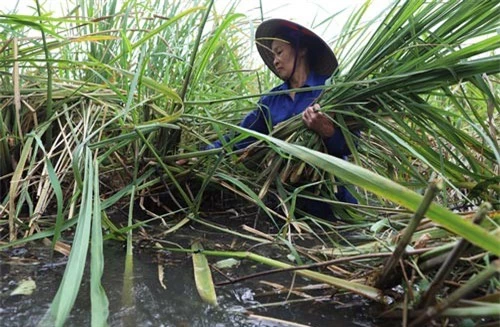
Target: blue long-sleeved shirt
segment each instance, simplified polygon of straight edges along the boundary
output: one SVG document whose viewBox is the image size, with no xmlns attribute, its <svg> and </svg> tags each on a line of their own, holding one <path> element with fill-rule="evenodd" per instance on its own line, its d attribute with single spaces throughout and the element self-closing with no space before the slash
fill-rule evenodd
<svg viewBox="0 0 500 327">
<path fill-rule="evenodd" d="M 265 134 L 269 134 L 275 125 L 303 112 L 307 107 L 312 105 L 321 93 L 321 90 L 313 90 L 304 92 L 296 92 L 293 100 L 287 93 L 279 94 L 272 94 L 264 96 L 259 100 L 257 109 L 254 110 L 247 114 L 240 124 L 240 126 L 249 129 Z M 339 128 L 336 128 L 334 133 L 331 137 L 323 139 L 327 149 L 328 153 L 337 157 L 342 157 L 351 154 L 342 132 Z M 317 73 L 311 71 L 303 87 L 310 87 L 324 85 L 328 76 L 315 74 Z M 235 146 L 236 149 L 241 149 L 255 142 L 255 138 L 249 137 L 244 140 L 239 142 Z M 270 92 L 285 91 L 290 89 L 288 81 L 270 90 Z M 219 139 L 207 148 L 218 148 L 222 146 L 222 142 Z"/>
</svg>

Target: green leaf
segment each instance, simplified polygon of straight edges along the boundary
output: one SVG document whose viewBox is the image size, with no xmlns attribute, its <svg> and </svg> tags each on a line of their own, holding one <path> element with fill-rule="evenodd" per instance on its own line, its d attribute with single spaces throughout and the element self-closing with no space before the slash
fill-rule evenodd
<svg viewBox="0 0 500 327">
<path fill-rule="evenodd" d="M 101 220 L 101 201 L 99 195 L 99 171 L 97 162 L 94 162 L 94 178 L 93 185 L 94 197 L 92 221 L 91 259 L 91 283 L 90 287 L 91 291 L 91 325 L 96 327 L 107 326 L 107 320 L 109 313 L 109 302 L 101 282 L 104 264 L 103 243 Z"/>
<path fill-rule="evenodd" d="M 390 221 L 386 218 L 383 218 L 375 223 L 370 227 L 370 231 L 376 233 L 380 232 L 383 228 L 388 227 L 390 227 L 389 222 Z"/>
<path fill-rule="evenodd" d="M 93 203 L 92 199 L 93 195 L 94 171 L 92 164 L 93 159 L 89 149 L 85 148 L 84 154 L 85 176 L 83 183 L 82 201 L 78 218 L 78 222 L 72 247 L 66 268 L 63 277 L 56 295 L 49 309 L 40 322 L 39 326 L 63 326 L 76 299 L 82 279 L 85 266 L 90 237 L 90 232 L 93 210 Z"/>
<path fill-rule="evenodd" d="M 199 241 L 195 241 L 192 245 L 192 250 L 195 251 L 192 256 L 195 282 L 198 292 L 203 301 L 212 305 L 216 306 L 218 305 L 215 291 L 215 287 L 213 282 L 210 268 L 207 260 L 204 254 L 200 252 L 203 250 L 203 249 Z"/>
</svg>

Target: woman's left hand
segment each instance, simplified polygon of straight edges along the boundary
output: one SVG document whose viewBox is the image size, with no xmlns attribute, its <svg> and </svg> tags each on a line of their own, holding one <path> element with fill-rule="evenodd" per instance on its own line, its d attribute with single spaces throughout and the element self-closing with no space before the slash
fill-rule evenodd
<svg viewBox="0 0 500 327">
<path fill-rule="evenodd" d="M 302 119 L 307 128 L 311 129 L 324 139 L 330 137 L 334 134 L 335 128 L 333 122 L 323 113 L 319 111 L 321 105 L 317 104 L 312 105 L 314 106 L 310 106 L 302 113 Z"/>
</svg>

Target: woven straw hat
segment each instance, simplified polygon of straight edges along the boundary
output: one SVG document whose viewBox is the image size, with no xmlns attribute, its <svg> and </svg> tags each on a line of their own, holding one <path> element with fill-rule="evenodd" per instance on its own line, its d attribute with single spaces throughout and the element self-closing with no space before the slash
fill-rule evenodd
<svg viewBox="0 0 500 327">
<path fill-rule="evenodd" d="M 271 19 L 263 22 L 259 25 L 256 31 L 255 38 L 259 53 L 265 63 L 272 72 L 279 77 L 279 75 L 273 63 L 273 54 L 271 50 L 272 41 L 277 39 L 281 40 L 285 40 L 292 43 L 298 40 L 300 47 L 306 47 L 308 50 L 310 68 L 318 74 L 331 76 L 338 66 L 337 59 L 327 43 L 322 40 L 319 36 L 310 30 L 294 22 L 282 19 Z"/>
</svg>

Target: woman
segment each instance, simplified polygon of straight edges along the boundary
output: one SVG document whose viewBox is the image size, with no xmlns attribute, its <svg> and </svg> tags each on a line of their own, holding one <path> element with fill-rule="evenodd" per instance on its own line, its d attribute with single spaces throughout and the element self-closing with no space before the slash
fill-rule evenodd
<svg viewBox="0 0 500 327">
<path fill-rule="evenodd" d="M 240 124 L 242 127 L 266 134 L 270 133 L 275 125 L 290 118 L 295 115 L 301 114 L 305 126 L 318 134 L 325 144 L 329 154 L 345 159 L 350 152 L 342 133 L 324 113 L 319 112 L 320 106 L 315 102 L 322 90 L 310 90 L 303 92 L 294 91 L 294 89 L 304 88 L 324 85 L 326 80 L 332 75 L 338 65 L 335 55 L 328 45 L 316 34 L 303 26 L 287 20 L 277 19 L 271 19 L 260 24 L 256 32 L 256 43 L 260 55 L 269 69 L 284 82 L 271 90 L 271 94 L 276 91 L 281 93 L 263 96 L 258 103 L 258 108 L 247 115 Z M 313 201 L 304 201 L 299 205 L 304 211 L 319 217 L 333 218 L 331 207 L 323 202 Z M 357 203 L 356 199 L 341 185 L 336 194 L 337 199 L 344 202 Z M 234 145 L 239 150 L 254 142 L 254 138 L 250 137 Z M 222 147 L 222 141 L 216 141 L 209 148 Z"/>
</svg>

